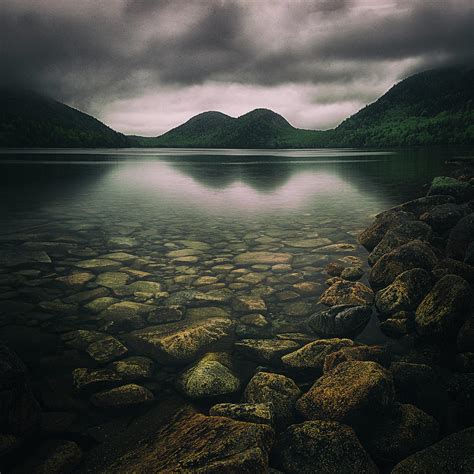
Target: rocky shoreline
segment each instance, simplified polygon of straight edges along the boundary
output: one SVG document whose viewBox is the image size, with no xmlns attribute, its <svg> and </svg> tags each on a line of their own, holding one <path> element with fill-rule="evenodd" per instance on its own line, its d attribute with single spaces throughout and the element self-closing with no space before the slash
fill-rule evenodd
<svg viewBox="0 0 474 474">
<path fill-rule="evenodd" d="M 165 266 L 130 254 L 137 245 L 132 236 L 113 236 L 108 254 L 99 255 L 67 243 L 6 249 L 0 253 L 0 266 L 28 281 L 27 289 L 16 286 L 10 273 L 0 273 L 2 281 L 0 331 L 7 344 L 21 336 L 28 342 L 27 327 L 31 328 L 31 351 L 26 347 L 21 358 L 5 344 L 0 345 L 0 471 L 5 472 L 67 473 L 72 472 L 214 472 L 435 473 L 474 473 L 474 313 L 473 309 L 474 259 L 474 173 L 469 164 L 457 163 L 451 177 L 435 177 L 425 197 L 410 201 L 377 215 L 373 224 L 359 235 L 359 243 L 367 249 L 369 267 L 353 254 L 354 245 L 317 236 L 283 243 L 275 251 L 271 237 L 254 247 L 226 259 L 209 261 L 214 273 L 193 274 L 192 267 L 209 250 L 205 242 L 184 241 L 180 248 L 166 248 L 166 257 L 180 265 L 183 273 L 173 283 L 190 282 L 190 289 L 175 291 L 173 285 L 152 277 Z M 368 344 L 358 338 L 370 324 L 376 324 L 386 337 L 384 344 Z M 74 268 L 72 272 L 50 273 L 51 256 L 59 252 L 55 270 L 64 262 Z M 311 278 L 324 260 L 326 289 Z M 37 327 L 55 329 L 37 339 Z M 272 316 L 282 310 L 290 324 Z M 287 251 L 288 247 L 303 249 L 296 256 Z M 18 337 L 12 328 L 21 323 L 22 333 Z M 33 261 L 39 270 L 21 267 Z"/>
</svg>

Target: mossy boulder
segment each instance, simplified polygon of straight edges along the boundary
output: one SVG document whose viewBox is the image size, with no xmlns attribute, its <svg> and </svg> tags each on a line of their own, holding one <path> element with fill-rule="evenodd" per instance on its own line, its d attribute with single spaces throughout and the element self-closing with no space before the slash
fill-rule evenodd
<svg viewBox="0 0 474 474">
<path fill-rule="evenodd" d="M 434 177 L 428 192 L 426 196 L 435 195 L 448 195 L 453 197 L 458 202 L 464 202 L 474 198 L 474 186 L 469 182 L 461 181 L 451 177 L 444 176 Z"/>
<path fill-rule="evenodd" d="M 431 272 L 437 262 L 437 258 L 430 246 L 418 240 L 414 240 L 386 254 L 378 260 L 376 264 L 372 267 L 369 277 L 370 285 L 376 290 L 384 288 L 391 284 L 397 276 L 406 271 L 416 268 L 421 268 Z"/>
<path fill-rule="evenodd" d="M 319 302 L 328 306 L 343 305 L 368 305 L 374 302 L 374 294 L 372 290 L 360 282 L 351 282 L 340 279 L 334 282 L 322 295 Z"/>
<path fill-rule="evenodd" d="M 311 388 L 297 402 L 296 406 L 299 413 L 306 419 L 313 420 L 317 419 L 338 421 L 352 426 L 357 430 L 369 429 L 370 421 L 376 419 L 393 404 L 395 396 L 395 390 L 392 377 L 390 372 L 375 362 L 369 361 L 349 361 L 340 364 L 333 370 L 319 378 Z"/>
<path fill-rule="evenodd" d="M 438 440 L 439 430 L 439 423 L 432 417 L 413 405 L 405 404 L 396 404 L 390 414 L 381 418 L 371 431 L 369 439 L 366 445 L 369 451 L 375 460 L 385 463 L 395 463 L 433 444 Z"/>
<path fill-rule="evenodd" d="M 365 327 L 370 319 L 372 312 L 371 306 L 361 305 L 356 306 L 350 305 L 336 305 L 327 310 L 320 311 L 312 315 L 308 323 L 310 327 L 318 336 L 331 338 L 336 337 L 353 337 L 362 331 Z"/>
<path fill-rule="evenodd" d="M 420 216 L 421 221 L 426 223 L 437 232 L 443 232 L 453 227 L 467 212 L 468 207 L 452 203 L 447 203 L 435 207 Z"/>
<path fill-rule="evenodd" d="M 301 392 L 299 388 L 292 379 L 283 375 L 267 372 L 259 372 L 252 377 L 247 386 L 244 393 L 244 400 L 248 403 L 270 403 L 273 405 L 275 421 L 278 427 L 286 426 L 294 421 L 295 411 L 295 402 L 301 396 Z"/>
<path fill-rule="evenodd" d="M 439 194 L 437 195 L 431 195 L 415 199 L 401 204 L 392 209 L 392 211 L 402 211 L 415 214 L 414 215 L 418 218 L 423 214 L 430 211 L 432 209 L 437 206 L 450 203 L 454 203 L 454 199 L 452 196 Z"/>
<path fill-rule="evenodd" d="M 447 275 L 436 283 L 417 308 L 415 322 L 417 331 L 421 336 L 441 340 L 448 340 L 455 337 L 462 324 L 465 317 L 470 298 L 472 294 L 469 284 L 459 276 L 453 275 Z"/>
<path fill-rule="evenodd" d="M 394 314 L 400 311 L 414 311 L 422 300 L 430 290 L 432 285 L 430 274 L 425 270 L 420 268 L 416 268 L 404 272 L 397 276 L 394 281 L 390 285 L 376 293 L 375 300 L 376 306 L 378 310 L 382 315 L 387 316 Z"/>
<path fill-rule="evenodd" d="M 446 256 L 462 261 L 465 259 L 467 250 L 474 240 L 474 213 L 472 213 L 459 220 L 449 233 L 446 249 Z"/>
<path fill-rule="evenodd" d="M 465 430 L 450 435 L 435 444 L 412 455 L 397 464 L 392 471 L 392 474 L 436 473 L 451 474 L 471 474 L 474 470 L 474 426 Z"/>
<path fill-rule="evenodd" d="M 284 472 L 298 474 L 323 473 L 330 474 L 345 474 L 350 472 L 367 474 L 371 473 L 376 474 L 378 470 L 368 454 L 361 445 L 353 429 L 350 427 L 337 422 L 316 420 L 317 421 L 308 421 L 290 426 L 280 437 L 275 449 L 276 464 Z"/>
</svg>

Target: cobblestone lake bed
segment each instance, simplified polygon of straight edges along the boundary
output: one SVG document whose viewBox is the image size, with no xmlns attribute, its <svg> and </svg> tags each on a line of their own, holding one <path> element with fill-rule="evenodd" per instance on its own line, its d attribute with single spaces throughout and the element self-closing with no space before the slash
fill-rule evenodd
<svg viewBox="0 0 474 474">
<path fill-rule="evenodd" d="M 462 173 L 453 178 L 453 162 L 466 156 L 463 150 L 374 151 L 348 150 L 263 151 L 253 150 L 52 150 L 0 153 L 0 353 L 0 465 L 10 472 L 336 472 L 415 472 L 413 465 L 429 466 L 440 450 L 449 449 L 456 464 L 456 449 L 474 444 L 472 395 L 474 386 L 473 329 L 470 302 L 472 291 L 472 178 Z"/>
</svg>

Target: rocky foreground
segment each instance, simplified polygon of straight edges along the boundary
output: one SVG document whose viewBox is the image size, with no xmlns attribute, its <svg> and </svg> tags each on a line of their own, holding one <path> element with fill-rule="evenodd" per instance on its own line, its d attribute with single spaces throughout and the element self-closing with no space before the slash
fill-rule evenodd
<svg viewBox="0 0 474 474">
<path fill-rule="evenodd" d="M 212 261 L 213 271 L 229 280 L 209 274 L 195 275 L 192 269 L 207 251 L 206 243 L 187 241 L 165 255 L 184 269 L 177 281 L 189 283 L 190 289 L 174 292 L 152 275 L 161 269 L 129 253 L 136 245 L 132 237 L 120 236 L 108 244 L 117 250 L 100 256 L 72 246 L 35 244 L 0 251 L 0 266 L 9 271 L 2 273 L 1 324 L 4 343 L 0 347 L 0 464 L 2 472 L 29 473 L 269 472 L 304 473 L 474 473 L 474 188 L 472 171 L 458 168 L 453 177 L 436 177 L 426 195 L 377 215 L 373 224 L 359 235 L 359 242 L 369 251 L 370 270 L 352 254 L 354 246 L 314 237 L 282 244 L 280 250 L 270 247 L 266 250 L 249 249 L 228 260 Z M 38 278 L 48 269 L 55 251 L 77 257 L 66 261 L 74 270 Z M 357 337 L 374 322 L 388 339 L 381 345 L 364 344 Z M 311 279 L 322 259 L 321 254 L 335 256 L 325 263 L 327 289 Z M 30 282 L 19 289 L 13 280 L 13 274 Z M 284 250 L 284 245 L 304 250 L 296 256 Z M 23 361 L 9 346 L 20 347 Z M 284 313 L 286 320 L 272 319 L 277 312 Z"/>
</svg>

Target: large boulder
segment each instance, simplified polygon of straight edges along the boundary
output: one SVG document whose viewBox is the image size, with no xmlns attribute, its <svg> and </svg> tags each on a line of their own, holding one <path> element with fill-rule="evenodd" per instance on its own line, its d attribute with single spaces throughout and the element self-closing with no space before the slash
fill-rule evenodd
<svg viewBox="0 0 474 474">
<path fill-rule="evenodd" d="M 455 275 L 447 275 L 436 283 L 417 308 L 415 321 L 417 332 L 422 336 L 444 340 L 455 337 L 462 324 L 469 301 L 472 292 L 468 283 L 460 277 Z"/>
<path fill-rule="evenodd" d="M 420 220 L 428 224 L 433 229 L 438 232 L 443 232 L 453 227 L 466 213 L 468 208 L 464 206 L 452 203 L 447 203 L 435 207 L 420 216 Z"/>
<path fill-rule="evenodd" d="M 416 268 L 402 273 L 396 277 L 394 281 L 390 285 L 376 293 L 375 301 L 378 311 L 382 314 L 388 316 L 396 313 L 400 311 L 415 311 L 418 305 L 431 288 L 431 275 L 425 270 L 420 268 Z"/>
<path fill-rule="evenodd" d="M 159 363 L 177 365 L 184 365 L 192 362 L 206 352 L 224 350 L 231 347 L 233 339 L 234 324 L 229 318 L 211 318 L 210 319 L 200 320 L 190 323 L 186 321 L 157 325 L 134 331 L 123 337 L 136 352 L 150 357 Z"/>
<path fill-rule="evenodd" d="M 394 384 L 390 373 L 377 363 L 370 361 L 349 361 L 340 364 L 333 370 L 319 378 L 311 388 L 297 402 L 296 406 L 298 411 L 304 418 L 313 420 L 317 419 L 338 421 L 353 426 L 357 431 L 370 426 L 370 420 L 376 419 L 393 404 L 395 395 Z"/>
<path fill-rule="evenodd" d="M 329 474 L 345 474 L 351 472 L 365 474 L 371 473 L 375 474 L 379 471 L 360 443 L 353 429 L 338 422 L 316 420 L 318 421 L 308 421 L 290 426 L 281 436 L 275 450 L 277 466 L 284 472 L 298 474 L 324 473 Z"/>
<path fill-rule="evenodd" d="M 418 221 L 409 221 L 387 231 L 383 238 L 369 255 L 368 260 L 370 265 L 374 265 L 382 256 L 403 245 L 413 240 L 430 241 L 432 234 L 432 229 L 428 224 Z"/>
<path fill-rule="evenodd" d="M 393 208 L 392 207 L 392 211 L 403 211 L 408 213 L 412 213 L 418 218 L 423 214 L 430 211 L 432 209 L 437 206 L 450 203 L 454 203 L 454 197 L 447 195 L 440 195 L 431 195 L 415 199 L 401 204 Z"/>
<path fill-rule="evenodd" d="M 270 364 L 274 365 L 280 363 L 281 357 L 299 348 L 301 345 L 291 340 L 277 339 L 244 339 L 235 343 L 235 347 L 238 353 L 244 357 L 262 364 Z"/>
<path fill-rule="evenodd" d="M 372 311 L 370 306 L 361 305 L 357 306 L 349 305 L 336 305 L 329 309 L 321 311 L 312 315 L 308 323 L 312 330 L 319 336 L 328 338 L 339 337 L 353 337 L 362 331 L 370 319 Z"/>
<path fill-rule="evenodd" d="M 239 390 L 240 386 L 240 380 L 232 371 L 224 355 L 211 353 L 206 355 L 180 375 L 177 380 L 177 385 L 181 392 L 191 398 L 197 399 L 229 395 Z"/>
<path fill-rule="evenodd" d="M 365 285 L 360 282 L 353 282 L 342 280 L 337 280 L 323 293 L 319 301 L 319 302 L 328 306 L 343 305 L 368 305 L 373 303 L 374 297 L 373 291 Z"/>
<path fill-rule="evenodd" d="M 174 415 L 171 420 L 149 438 L 118 459 L 101 472 L 109 474 L 139 472 L 190 472 L 201 473 L 238 472 L 243 473 L 268 472 L 268 455 L 273 443 L 274 433 L 269 425 L 242 422 L 223 417 L 203 415 L 187 408 Z"/>
<path fill-rule="evenodd" d="M 383 238 L 386 232 L 390 229 L 398 226 L 404 223 L 417 220 L 416 219 L 415 215 L 410 212 L 406 212 L 397 210 L 390 210 L 383 213 L 379 214 L 373 224 L 366 229 L 359 235 L 358 239 L 361 245 L 363 245 L 367 250 L 372 251 L 379 243 Z"/>
<path fill-rule="evenodd" d="M 457 224 L 452 229 L 449 235 L 446 248 L 446 256 L 463 261 L 465 258 L 467 249 L 474 240 L 474 213 L 472 213 L 459 220 Z"/>
<path fill-rule="evenodd" d="M 420 268 L 431 271 L 438 261 L 430 246 L 418 240 L 415 240 L 399 247 L 380 258 L 372 268 L 369 276 L 369 280 L 373 288 L 377 290 L 384 288 L 392 283 L 398 275 L 408 270 L 415 268 Z"/>
<path fill-rule="evenodd" d="M 326 373 L 332 370 L 340 364 L 344 362 L 357 360 L 364 361 L 372 361 L 377 363 L 384 367 L 389 367 L 391 361 L 391 357 L 389 351 L 386 346 L 382 346 L 376 345 L 372 346 L 366 345 L 353 345 L 343 347 L 336 351 L 330 353 L 325 357 L 323 371 Z"/>
<path fill-rule="evenodd" d="M 413 405 L 405 404 L 397 404 L 389 415 L 382 417 L 372 430 L 367 445 L 369 451 L 376 460 L 385 463 L 396 463 L 410 455 L 433 444 L 437 441 L 439 433 L 439 426 L 437 421 L 432 417 Z"/>
<path fill-rule="evenodd" d="M 244 400 L 248 403 L 271 403 L 273 406 L 275 421 L 278 427 L 286 426 L 294 420 L 295 413 L 294 409 L 296 400 L 301 396 L 301 392 L 299 388 L 293 380 L 283 375 L 267 372 L 259 372 L 252 377 L 247 386 L 244 393 Z"/>
<path fill-rule="evenodd" d="M 451 177 L 440 176 L 434 178 L 428 191 L 427 196 L 436 195 L 446 195 L 451 196 L 458 202 L 464 202 L 474 198 L 474 186 L 469 182 L 461 181 Z"/>
<path fill-rule="evenodd" d="M 32 392 L 26 368 L 18 356 L 5 345 L 0 343 L 0 423 L 1 431 L 11 434 L 21 436 L 28 436 L 32 434 L 39 428 L 40 418 L 40 407 Z"/>
<path fill-rule="evenodd" d="M 396 465 L 391 474 L 437 473 L 450 474 L 472 474 L 474 471 L 474 426 L 465 430 L 450 435 L 433 445 L 408 457 Z"/>
<path fill-rule="evenodd" d="M 331 339 L 322 339 L 311 342 L 305 345 L 299 349 L 286 355 L 281 358 L 283 364 L 287 369 L 299 372 L 315 374 L 322 374 L 326 358 L 330 354 L 336 352 L 345 347 L 352 347 L 356 345 L 351 339 L 344 339 L 335 338 Z"/>
</svg>

